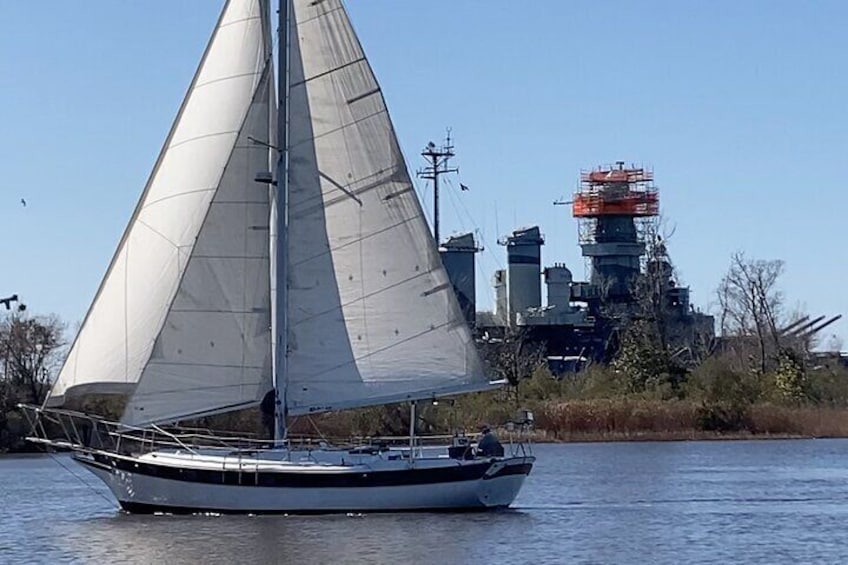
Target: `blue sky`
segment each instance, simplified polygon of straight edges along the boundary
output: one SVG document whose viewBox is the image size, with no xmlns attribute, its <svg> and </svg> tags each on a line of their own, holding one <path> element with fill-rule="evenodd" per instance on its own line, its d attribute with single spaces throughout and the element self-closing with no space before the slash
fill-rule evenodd
<svg viewBox="0 0 848 565">
<path fill-rule="evenodd" d="M 443 233 L 479 228 L 486 250 L 480 257 L 478 295 L 484 304 L 492 301 L 489 281 L 493 270 L 506 261 L 496 239 L 518 225 L 539 224 L 547 237 L 543 263 L 564 262 L 581 278 L 584 266 L 577 244 L 577 228 L 566 207 L 553 207 L 551 202 L 574 191 L 580 170 L 621 159 L 653 167 L 666 220 L 674 231 L 669 246 L 683 283 L 692 287 L 694 303 L 707 310 L 733 251 L 787 261 L 783 285 L 788 305 L 817 314 L 848 313 L 848 253 L 845 248 L 843 167 L 848 150 L 848 68 L 847 3 L 835 1 L 801 2 L 751 0 L 744 2 L 612 1 L 348 0 L 348 9 L 381 84 L 411 170 L 421 167 L 420 149 L 452 127 L 461 174 L 443 194 Z M 73 326 L 84 314 L 136 202 L 216 20 L 222 2 L 193 0 L 88 0 L 84 2 L 0 2 L 0 238 L 0 294 L 19 293 L 36 313 L 56 312 Z M 848 320 L 827 331 L 848 339 Z M 471 187 L 469 193 L 457 191 L 459 181 Z"/>
</svg>

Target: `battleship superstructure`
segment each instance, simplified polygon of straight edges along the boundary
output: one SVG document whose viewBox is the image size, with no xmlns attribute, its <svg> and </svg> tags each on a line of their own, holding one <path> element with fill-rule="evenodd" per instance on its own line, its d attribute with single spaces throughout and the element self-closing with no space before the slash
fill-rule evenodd
<svg viewBox="0 0 848 565">
<path fill-rule="evenodd" d="M 495 307 L 493 312 L 477 312 L 474 322 L 478 335 L 499 336 L 510 330 L 521 330 L 527 339 L 544 343 L 550 366 L 555 371 L 571 370 L 591 361 L 608 361 L 615 354 L 619 332 L 629 320 L 638 315 L 644 289 L 640 282 L 649 279 L 660 290 L 670 348 L 694 355 L 707 349 L 714 339 L 714 319 L 691 306 L 688 287 L 677 285 L 664 242 L 657 236 L 656 221 L 659 214 L 659 193 L 653 182 L 653 172 L 642 167 L 628 166 L 620 162 L 581 173 L 580 185 L 571 202 L 572 214 L 578 221 L 579 243 L 589 266 L 588 281 L 575 280 L 572 271 L 561 262 L 543 268 L 542 251 L 545 239 L 538 225 L 519 228 L 497 242 L 506 247 L 508 268 L 494 273 Z M 467 280 L 474 267 L 474 252 L 477 248 L 472 233 L 450 238 L 441 248 L 448 272 L 462 303 L 470 294 L 456 281 Z M 455 248 L 465 249 L 465 261 L 459 274 Z M 542 281 L 547 287 L 547 302 L 542 302 Z"/>
</svg>

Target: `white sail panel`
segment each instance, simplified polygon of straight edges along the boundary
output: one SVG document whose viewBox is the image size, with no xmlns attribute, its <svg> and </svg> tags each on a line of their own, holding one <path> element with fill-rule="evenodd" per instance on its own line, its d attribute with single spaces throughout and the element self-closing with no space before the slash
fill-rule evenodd
<svg viewBox="0 0 848 565">
<path fill-rule="evenodd" d="M 377 404 L 489 387 L 469 331 L 466 325 L 432 239 L 398 145 L 381 92 L 339 0 L 295 0 L 290 73 L 289 244 L 289 344 L 286 402 L 291 414 Z"/>
<path fill-rule="evenodd" d="M 130 392 L 139 380 L 187 267 L 190 254 L 207 215 L 213 217 L 210 206 L 218 188 L 268 61 L 268 40 L 260 0 L 230 0 L 226 5 L 142 196 L 48 399 L 49 405 L 61 405 L 69 394 L 88 392 Z M 260 214 L 257 209 L 267 205 L 267 196 L 265 204 L 251 203 L 251 213 Z M 267 128 L 256 137 L 267 139 Z"/>
<path fill-rule="evenodd" d="M 269 107 L 273 100 L 267 78 L 259 88 L 192 251 L 167 317 L 137 386 L 126 408 L 123 422 L 136 425 L 175 420 L 234 409 L 258 403 L 272 387 L 270 325 L 269 232 L 269 188 L 254 181 L 255 173 L 268 167 L 268 148 L 248 138 L 269 142 Z"/>
</svg>

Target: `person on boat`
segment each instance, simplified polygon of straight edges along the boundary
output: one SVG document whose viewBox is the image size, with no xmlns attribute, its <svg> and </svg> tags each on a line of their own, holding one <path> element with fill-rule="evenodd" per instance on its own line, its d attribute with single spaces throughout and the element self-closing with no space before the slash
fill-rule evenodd
<svg viewBox="0 0 848 565">
<path fill-rule="evenodd" d="M 499 457 L 504 455 L 504 448 L 495 435 L 488 426 L 482 426 L 481 431 L 481 436 L 477 445 L 477 454 L 485 457 L 492 456 L 497 456 Z"/>
</svg>

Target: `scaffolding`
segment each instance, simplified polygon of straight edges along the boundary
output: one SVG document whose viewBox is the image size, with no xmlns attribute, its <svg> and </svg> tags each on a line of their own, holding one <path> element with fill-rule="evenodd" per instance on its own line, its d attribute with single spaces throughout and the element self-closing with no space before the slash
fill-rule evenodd
<svg viewBox="0 0 848 565">
<path fill-rule="evenodd" d="M 647 228 L 659 214 L 659 201 L 658 190 L 653 183 L 653 171 L 633 165 L 626 168 L 623 161 L 619 161 L 614 165 L 601 166 L 594 170 L 581 172 L 579 190 L 573 195 L 572 208 L 573 216 L 578 219 L 578 231 L 580 243 L 595 243 L 598 220 L 605 217 L 633 217 L 641 242 Z"/>
<path fill-rule="evenodd" d="M 635 253 L 643 256 L 646 237 L 656 233 L 659 204 L 658 190 L 654 184 L 653 171 L 637 165 L 626 166 L 622 160 L 612 165 L 605 165 L 589 171 L 581 171 L 579 187 L 572 200 L 572 214 L 578 221 L 578 239 L 584 250 L 587 277 L 591 274 L 593 268 L 602 263 L 609 264 L 615 255 L 629 256 Z M 641 250 L 631 248 L 633 244 L 642 245 Z M 622 248 L 621 245 L 631 245 L 629 249 Z M 645 257 L 640 257 L 641 264 Z"/>
<path fill-rule="evenodd" d="M 600 167 L 596 170 L 581 172 L 580 190 L 574 194 L 573 205 L 573 216 L 577 218 L 594 218 L 605 216 L 653 217 L 659 215 L 659 201 L 657 189 L 653 184 L 653 172 L 640 167 L 624 168 L 624 162 L 618 162 L 615 166 Z"/>
</svg>

